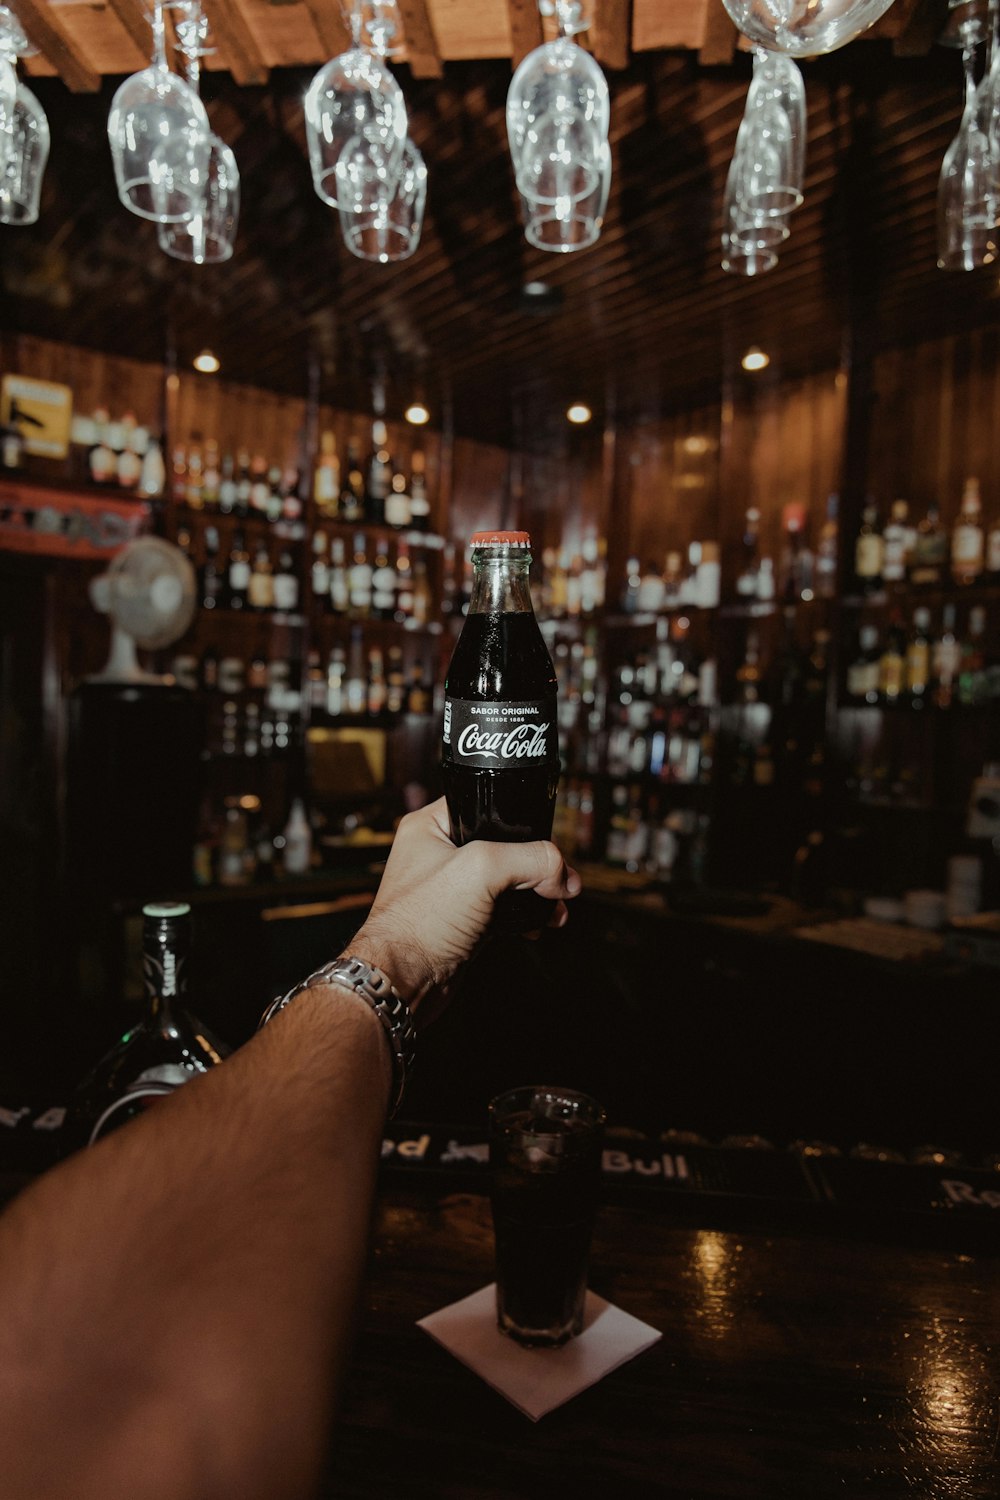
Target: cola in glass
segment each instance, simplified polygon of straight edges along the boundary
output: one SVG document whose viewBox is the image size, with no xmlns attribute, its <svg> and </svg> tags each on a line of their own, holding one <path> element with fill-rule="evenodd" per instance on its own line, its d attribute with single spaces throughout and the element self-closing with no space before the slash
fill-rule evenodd
<svg viewBox="0 0 1000 1500">
<path fill-rule="evenodd" d="M 557 682 L 554 666 L 535 617 L 529 591 L 530 539 L 526 532 L 480 532 L 472 537 L 474 580 L 468 613 L 450 663 L 445 684 L 442 767 L 452 840 L 459 846 L 475 839 L 520 842 L 550 838 L 560 769 L 556 709 Z M 529 902 L 506 901 L 508 914 L 519 904 L 544 920 L 543 906 L 536 896 Z"/>
</svg>

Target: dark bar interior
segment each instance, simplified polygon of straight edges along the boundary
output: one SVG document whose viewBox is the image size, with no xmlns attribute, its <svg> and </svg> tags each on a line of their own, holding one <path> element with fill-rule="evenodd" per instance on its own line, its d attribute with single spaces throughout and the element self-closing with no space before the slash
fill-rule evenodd
<svg viewBox="0 0 1000 1500">
<path fill-rule="evenodd" d="M 445 677 L 473 595 L 472 534 L 529 533 L 531 602 L 558 678 L 559 783 L 552 838 L 583 880 L 565 926 L 531 939 L 499 930 L 472 958 L 451 1007 L 425 1031 L 399 1113 L 385 1124 L 369 1260 L 343 1396 L 318 1494 L 531 1497 L 572 1490 L 641 1497 L 997 1496 L 999 1115 L 996 1104 L 1000 938 L 1000 60 L 995 4 L 912 0 L 870 5 L 869 29 L 803 54 L 801 207 L 754 218 L 751 247 L 735 233 L 734 173 L 765 170 L 741 122 L 769 67 L 725 0 L 591 0 L 575 37 L 608 84 L 610 119 L 593 243 L 539 246 L 508 126 L 512 73 L 566 21 L 510 0 L 397 0 L 392 65 L 427 178 L 418 243 L 392 264 L 350 253 L 349 215 L 322 198 L 306 91 L 319 65 L 349 47 L 351 5 L 204 1 L 209 48 L 194 71 L 211 125 L 239 162 L 242 200 L 232 259 L 185 265 L 118 195 L 107 130 L 116 90 L 150 55 L 142 8 L 10 2 L 29 44 L 18 67 L 52 135 L 36 221 L 0 215 L 0 1185 L 11 1202 L 82 1154 L 97 1114 L 123 1090 L 112 1078 L 99 1106 L 92 1071 L 144 1016 L 144 907 L 190 907 L 192 1047 L 211 1064 L 251 1040 L 267 1005 L 349 948 L 369 914 L 401 817 L 441 797 Z M 486 1111 L 497 1094 L 544 1081 L 594 1095 L 608 1116 L 589 1288 L 661 1333 L 652 1346 L 534 1424 L 414 1324 L 492 1279 Z M 994 216 L 955 248 L 947 175 L 962 117 L 963 54 L 983 109 Z M 178 58 L 198 6 L 166 11 L 164 45 Z"/>
</svg>

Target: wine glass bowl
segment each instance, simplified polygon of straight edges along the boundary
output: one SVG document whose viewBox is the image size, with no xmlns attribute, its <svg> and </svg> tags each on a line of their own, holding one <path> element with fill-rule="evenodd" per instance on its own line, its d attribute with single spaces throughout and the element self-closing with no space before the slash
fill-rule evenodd
<svg viewBox="0 0 1000 1500">
<path fill-rule="evenodd" d="M 341 231 L 347 248 L 357 258 L 382 263 L 404 260 L 412 256 L 419 244 L 426 200 L 427 172 L 423 157 L 412 141 L 406 139 L 399 169 L 393 173 L 364 179 L 365 190 L 372 189 L 363 207 L 350 206 L 362 202 L 356 168 L 364 158 L 367 142 L 356 138 L 348 143 L 337 164 L 336 171 Z"/>
<path fill-rule="evenodd" d="M 119 196 L 124 205 L 138 216 L 161 223 L 182 222 L 197 212 L 207 177 L 211 133 L 207 113 L 196 91 L 162 62 L 156 59 L 149 67 L 123 81 L 114 96 L 108 122 L 108 133 Z"/>
<path fill-rule="evenodd" d="M 610 191 L 611 167 L 610 149 L 606 141 L 598 155 L 597 180 L 590 192 L 573 198 L 563 197 L 552 202 L 529 198 L 522 191 L 520 198 L 526 238 L 535 248 L 558 253 L 571 253 L 588 247 L 597 241 L 602 227 Z"/>
<path fill-rule="evenodd" d="M 512 154 L 519 150 L 529 129 L 544 118 L 563 123 L 578 121 L 588 126 L 598 140 L 607 139 L 610 122 L 610 103 L 607 82 L 600 68 L 589 53 L 567 38 L 560 37 L 535 49 L 524 58 L 515 71 L 508 90 L 506 109 L 508 136 Z"/>
<path fill-rule="evenodd" d="M 10 147 L 5 164 L 0 172 L 0 223 L 23 226 L 36 222 L 39 214 L 41 187 L 50 147 L 50 133 L 47 119 L 37 98 L 22 82 L 18 81 L 9 134 Z"/>
<path fill-rule="evenodd" d="M 894 0 L 721 0 L 728 14 L 740 31 L 751 41 L 793 57 L 815 56 L 830 52 L 847 44 L 876 22 L 889 8 Z"/>
<path fill-rule="evenodd" d="M 205 187 L 201 203 L 190 219 L 177 223 L 158 223 L 157 234 L 160 249 L 174 258 L 200 265 L 220 263 L 230 259 L 234 253 L 240 205 L 240 180 L 238 168 L 232 150 L 218 137 L 212 134 Z"/>
<path fill-rule="evenodd" d="M 346 146 L 359 138 L 386 178 L 400 169 L 407 135 L 407 116 L 402 89 L 381 61 L 360 47 L 354 47 L 327 62 L 314 77 L 305 97 L 305 126 L 314 186 L 319 197 L 333 207 L 339 207 L 337 164 Z M 356 196 L 345 207 L 355 212 Z M 378 208 L 375 198 L 369 207 Z"/>
</svg>

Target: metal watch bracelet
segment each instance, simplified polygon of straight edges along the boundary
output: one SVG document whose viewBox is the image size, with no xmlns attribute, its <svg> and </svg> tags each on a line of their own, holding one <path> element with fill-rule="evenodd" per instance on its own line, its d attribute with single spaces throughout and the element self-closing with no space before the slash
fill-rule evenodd
<svg viewBox="0 0 1000 1500">
<path fill-rule="evenodd" d="M 326 964 L 283 996 L 277 998 L 266 1008 L 258 1027 L 258 1031 L 302 992 L 315 987 L 332 984 L 352 991 L 361 997 L 377 1015 L 384 1029 L 390 1045 L 393 1075 L 393 1100 L 389 1114 L 394 1115 L 399 1107 L 415 1058 L 416 1032 L 408 1006 L 381 970 L 346 954 Z"/>
</svg>

